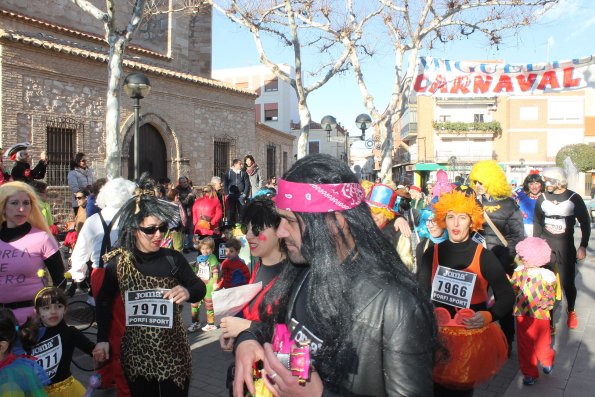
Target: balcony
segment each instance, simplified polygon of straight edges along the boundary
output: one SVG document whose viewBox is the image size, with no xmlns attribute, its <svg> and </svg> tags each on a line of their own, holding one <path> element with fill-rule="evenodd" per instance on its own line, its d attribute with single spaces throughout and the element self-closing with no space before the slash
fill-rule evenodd
<svg viewBox="0 0 595 397">
<path fill-rule="evenodd" d="M 450 136 L 454 138 L 455 136 L 476 137 L 495 137 L 501 135 L 502 131 L 502 127 L 498 121 L 494 121 L 490 122 L 434 122 L 433 125 L 434 129 L 438 135 Z"/>
<path fill-rule="evenodd" d="M 418 127 L 417 122 L 409 122 L 402 128 L 400 132 L 400 136 L 402 140 L 409 140 L 417 137 L 418 129 Z"/>
</svg>

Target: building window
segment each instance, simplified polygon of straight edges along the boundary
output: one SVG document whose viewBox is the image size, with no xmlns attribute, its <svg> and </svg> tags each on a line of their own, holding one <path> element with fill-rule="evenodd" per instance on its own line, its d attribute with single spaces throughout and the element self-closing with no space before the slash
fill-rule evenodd
<svg viewBox="0 0 595 397">
<path fill-rule="evenodd" d="M 264 111 L 265 121 L 277 121 L 278 119 L 278 109 L 269 109 L 271 110 L 266 110 Z"/>
<path fill-rule="evenodd" d="M 224 176 L 230 165 L 230 142 L 227 141 L 215 140 L 214 145 L 214 164 L 213 175 L 218 176 L 223 179 Z"/>
<path fill-rule="evenodd" d="M 551 123 L 581 123 L 584 116 L 584 107 L 582 98 L 548 98 L 548 121 Z"/>
<path fill-rule="evenodd" d="M 475 123 L 484 122 L 484 114 L 474 114 L 474 121 Z"/>
<path fill-rule="evenodd" d="M 440 115 L 439 118 L 439 122 L 449 122 L 451 118 L 451 116 L 449 115 Z"/>
<path fill-rule="evenodd" d="M 311 154 L 320 153 L 320 145 L 319 141 L 311 141 L 309 142 L 308 143 L 308 154 Z"/>
<path fill-rule="evenodd" d="M 276 176 L 276 147 L 272 145 L 268 145 L 270 146 L 267 146 L 267 178 L 269 178 L 273 176 Z"/>
<path fill-rule="evenodd" d="M 522 106 L 519 110 L 519 119 L 522 121 L 533 121 L 538 120 L 538 114 L 539 114 L 537 106 Z"/>
<path fill-rule="evenodd" d="M 272 80 L 270 80 L 265 82 L 265 92 L 273 92 L 278 91 L 278 79 L 276 78 Z"/>
<path fill-rule="evenodd" d="M 288 154 L 287 152 L 283 152 L 282 159 L 282 172 L 283 174 L 287 171 L 288 167 Z"/>
<path fill-rule="evenodd" d="M 47 167 L 46 177 L 48 185 L 53 186 L 64 186 L 68 184 L 67 179 L 67 175 L 69 171 L 70 162 L 74 157 L 76 150 L 76 144 L 77 132 L 83 134 L 83 125 L 72 119 L 68 118 L 57 118 L 48 120 L 46 124 L 47 146 L 47 154 L 50 161 Z"/>
</svg>

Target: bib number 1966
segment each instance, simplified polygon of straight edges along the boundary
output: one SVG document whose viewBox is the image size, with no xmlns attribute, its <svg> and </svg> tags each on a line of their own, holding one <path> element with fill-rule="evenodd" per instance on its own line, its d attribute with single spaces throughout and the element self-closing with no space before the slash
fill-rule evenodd
<svg viewBox="0 0 595 397">
<path fill-rule="evenodd" d="M 471 300 L 473 293 L 474 285 L 476 281 L 476 274 L 469 272 L 456 270 L 441 266 L 438 266 L 432 283 L 431 297 L 433 301 L 461 308 L 470 308 Z"/>
</svg>

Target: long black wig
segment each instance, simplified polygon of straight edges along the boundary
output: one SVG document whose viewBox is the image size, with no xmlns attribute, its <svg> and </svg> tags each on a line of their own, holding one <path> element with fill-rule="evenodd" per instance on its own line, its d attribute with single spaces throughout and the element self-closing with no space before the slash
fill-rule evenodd
<svg viewBox="0 0 595 397">
<path fill-rule="evenodd" d="M 178 226 L 180 222 L 179 208 L 176 204 L 160 199 L 155 196 L 155 189 L 158 187 L 156 181 L 150 177 L 149 173 L 143 173 L 139 179 L 137 188 L 133 197 L 126 202 L 119 212 L 119 216 L 118 223 L 120 231 L 119 239 L 117 245 L 130 252 L 134 252 L 136 245 L 136 232 L 141 222 L 148 216 L 154 216 L 162 222 L 167 222 L 170 228 Z"/>
<path fill-rule="evenodd" d="M 374 222 L 367 204 L 363 202 L 356 207 L 341 212 L 348 226 L 347 232 L 340 225 L 336 212 L 318 213 L 295 212 L 300 224 L 302 238 L 301 253 L 309 265 L 310 273 L 306 311 L 308 322 L 314 326 L 315 332 L 324 342 L 316 357 L 318 371 L 324 381 L 336 387 L 345 379 L 356 359 L 354 347 L 350 341 L 350 333 L 353 326 L 353 307 L 359 296 L 353 287 L 359 277 L 371 278 L 377 286 L 391 288 L 404 288 L 416 297 L 427 319 L 427 324 L 433 328 L 432 339 L 427 343 L 435 350 L 438 346 L 437 329 L 431 305 L 422 295 L 416 281 L 400 259 L 394 248 L 384 237 Z M 328 155 L 317 154 L 307 156 L 297 161 L 283 177 L 287 181 L 305 183 L 325 184 L 344 183 L 359 183 L 355 174 L 343 163 Z M 261 320 L 268 322 L 285 322 L 289 295 L 294 283 L 304 269 L 302 265 L 285 266 L 275 285 L 266 296 L 260 310 Z M 351 263 L 339 264 L 337 249 L 338 245 L 349 246 L 349 236 L 345 233 L 350 233 L 355 245 Z M 272 316 L 266 312 L 269 305 L 273 307 Z"/>
</svg>

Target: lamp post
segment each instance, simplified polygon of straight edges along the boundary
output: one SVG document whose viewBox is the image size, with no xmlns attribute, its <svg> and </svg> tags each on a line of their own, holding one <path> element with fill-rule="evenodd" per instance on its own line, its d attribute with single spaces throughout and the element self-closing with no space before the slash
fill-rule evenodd
<svg viewBox="0 0 595 397">
<path fill-rule="evenodd" d="M 125 77 L 123 84 L 124 90 L 129 97 L 134 100 L 134 115 L 135 119 L 134 142 L 134 177 L 136 181 L 140 175 L 139 151 L 139 126 L 140 120 L 139 116 L 140 106 L 140 100 L 148 95 L 151 89 L 150 80 L 142 73 L 132 73 Z"/>
<path fill-rule="evenodd" d="M 322 127 L 327 133 L 327 141 L 330 142 L 331 135 L 331 131 L 336 128 L 337 123 L 335 117 L 334 117 L 330 115 L 325 115 L 322 119 L 320 123 Z"/>
<path fill-rule="evenodd" d="M 372 121 L 371 117 L 367 114 L 361 114 L 356 117 L 355 123 L 358 128 L 362 131 L 361 140 L 365 140 L 365 132 L 369 127 L 370 126 Z"/>
</svg>

